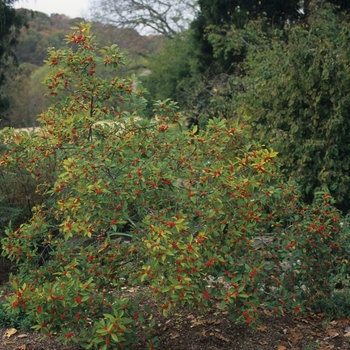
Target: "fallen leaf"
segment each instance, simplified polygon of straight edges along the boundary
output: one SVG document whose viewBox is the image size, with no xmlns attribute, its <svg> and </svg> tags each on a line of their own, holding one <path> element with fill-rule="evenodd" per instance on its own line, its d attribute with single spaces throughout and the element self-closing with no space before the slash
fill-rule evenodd
<svg viewBox="0 0 350 350">
<path fill-rule="evenodd" d="M 299 329 L 295 328 L 293 329 L 289 329 L 288 331 L 290 335 L 288 338 L 293 344 L 295 344 L 303 338 L 302 334 L 300 333 Z"/>
<path fill-rule="evenodd" d="M 310 329 L 304 329 L 303 332 L 312 336 L 318 337 L 316 336 L 322 337 L 322 334 L 321 333 L 317 333 Z"/>
<path fill-rule="evenodd" d="M 170 334 L 170 339 L 175 339 L 179 337 L 181 335 L 179 333 L 175 333 L 173 334 L 174 333 Z"/>
<path fill-rule="evenodd" d="M 19 338 L 19 339 L 28 337 L 28 334 L 21 334 L 16 337 Z"/>
<path fill-rule="evenodd" d="M 258 330 L 262 332 L 266 332 L 267 331 L 267 327 L 265 326 L 259 325 L 258 327 L 257 325 L 257 330 Z"/>
<path fill-rule="evenodd" d="M 264 314 L 268 316 L 273 316 L 273 313 L 271 311 L 264 309 L 263 310 Z"/>
<path fill-rule="evenodd" d="M 337 321 L 337 323 L 338 325 L 343 327 L 345 326 L 349 326 L 350 322 L 350 318 L 342 317 L 344 318 L 339 318 Z"/>
<path fill-rule="evenodd" d="M 348 337 L 346 338 L 350 337 L 350 332 L 348 332 L 344 334 L 344 337 Z"/>
<path fill-rule="evenodd" d="M 192 328 L 196 326 L 205 324 L 208 322 L 205 320 L 199 320 L 201 319 L 197 320 L 199 319 L 195 320 L 197 319 L 193 320 L 192 319 L 190 327 Z"/>
<path fill-rule="evenodd" d="M 259 341 L 259 344 L 263 346 L 263 345 L 267 345 L 269 343 L 265 341 Z"/>
<path fill-rule="evenodd" d="M 334 338 L 339 336 L 339 332 L 338 334 L 334 329 L 327 329 L 327 333 L 329 336 L 329 337 L 333 339 Z"/>
<path fill-rule="evenodd" d="M 210 324 L 215 324 L 216 325 L 221 323 L 221 321 L 219 320 L 208 320 L 207 323 Z"/>
<path fill-rule="evenodd" d="M 278 345 L 277 350 L 287 350 L 287 348 L 286 347 L 282 345 Z"/>
<path fill-rule="evenodd" d="M 297 320 L 301 321 L 299 322 L 305 323 L 309 325 L 316 326 L 316 323 L 310 320 L 309 320 L 302 318 Z M 304 328 L 303 325 L 299 324 L 297 326 L 301 328 Z"/>
<path fill-rule="evenodd" d="M 16 347 L 15 350 L 25 350 L 26 349 L 26 345 L 23 345 Z"/>
<path fill-rule="evenodd" d="M 215 334 L 216 338 L 217 338 L 226 342 L 230 342 L 231 341 L 223 336 L 224 335 L 219 334 Z"/>
<path fill-rule="evenodd" d="M 16 333 L 17 333 L 17 330 L 15 328 L 11 328 L 9 329 L 5 332 L 4 337 L 5 337 L 9 338 Z"/>
</svg>

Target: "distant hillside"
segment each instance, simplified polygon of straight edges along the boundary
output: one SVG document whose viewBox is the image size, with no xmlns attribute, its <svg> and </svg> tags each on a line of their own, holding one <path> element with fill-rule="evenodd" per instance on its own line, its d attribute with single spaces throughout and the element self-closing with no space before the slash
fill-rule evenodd
<svg viewBox="0 0 350 350">
<path fill-rule="evenodd" d="M 17 10 L 25 14 L 28 19 L 29 29 L 23 28 L 19 44 L 15 52 L 20 63 L 30 63 L 39 66 L 43 65 L 43 61 L 47 55 L 47 47 L 53 47 L 60 48 L 65 46 L 63 40 L 66 34 L 70 31 L 70 27 L 75 25 L 83 20 L 83 18 L 77 18 L 71 19 L 62 14 L 53 14 L 49 16 L 41 12 L 32 11 L 24 9 Z M 98 22 L 93 22 L 92 31 L 96 37 L 101 46 L 108 46 L 112 44 L 116 44 L 127 52 L 132 56 L 139 56 L 145 57 L 159 50 L 164 42 L 164 38 L 160 36 L 143 36 L 133 29 L 124 29 L 118 28 L 112 25 L 105 25 Z"/>
</svg>

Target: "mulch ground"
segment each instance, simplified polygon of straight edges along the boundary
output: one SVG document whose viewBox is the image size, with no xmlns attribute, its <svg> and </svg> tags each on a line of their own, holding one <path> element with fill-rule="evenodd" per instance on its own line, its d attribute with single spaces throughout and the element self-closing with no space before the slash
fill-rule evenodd
<svg viewBox="0 0 350 350">
<path fill-rule="evenodd" d="M 294 317 L 289 314 L 277 318 L 268 311 L 263 309 L 260 310 L 260 323 L 255 330 L 247 325 L 237 325 L 229 319 L 227 313 L 223 312 L 218 308 L 214 307 L 204 316 L 192 310 L 181 309 L 171 316 L 166 318 L 159 314 L 155 314 L 156 324 L 154 335 L 160 339 L 159 349 L 170 350 L 309 350 L 330 350 L 334 349 L 345 350 L 350 349 L 350 319 L 328 320 L 321 314 L 308 313 L 299 317 Z M 25 332 L 18 330 L 0 329 L 0 350 L 80 350 L 77 346 L 60 344 L 54 337 L 42 339 L 41 335 L 36 332 Z M 0 285 L 7 281 L 10 264 L 0 260 Z M 147 348 L 146 342 L 142 340 L 131 349 L 142 350 Z"/>
</svg>

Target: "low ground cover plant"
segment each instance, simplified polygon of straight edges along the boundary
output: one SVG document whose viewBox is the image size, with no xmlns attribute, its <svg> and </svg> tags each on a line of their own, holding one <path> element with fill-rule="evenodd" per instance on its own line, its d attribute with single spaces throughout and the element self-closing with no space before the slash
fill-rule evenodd
<svg viewBox="0 0 350 350">
<path fill-rule="evenodd" d="M 30 316 L 23 310 L 22 309 L 19 313 L 15 310 L 10 310 L 10 313 L 7 309 L 3 303 L 0 303 L 0 327 L 5 328 L 14 328 L 19 329 L 24 331 L 28 331 L 32 328 L 33 323 Z"/>
<path fill-rule="evenodd" d="M 116 46 L 100 49 L 90 33 L 90 25 L 82 23 L 66 38 L 69 48 L 64 50 L 49 49 L 47 64 L 52 67 L 52 74 L 46 81 L 48 92 L 58 100 L 40 116 L 41 131 L 31 135 L 22 135 L 13 142 L 14 131 L 6 128 L 0 136 L 6 145 L 0 164 L 2 168 L 22 167 L 39 182 L 36 190 L 44 198 L 43 203 L 32 208 L 32 218 L 16 230 L 8 228 L 2 243 L 3 255 L 17 263 L 18 271 L 10 280 L 15 293 L 6 300 L 8 309 L 23 310 L 33 318 L 37 328 L 46 336 L 56 335 L 64 342 L 72 341 L 85 348 L 116 349 L 130 347 L 135 340 L 137 322 L 142 322 L 149 337 L 149 348 L 156 347 L 152 334 L 152 310 L 143 304 L 149 297 L 158 302 L 159 308 L 166 315 L 180 305 L 205 311 L 215 301 L 237 322 L 256 323 L 259 305 L 263 304 L 277 314 L 285 310 L 300 312 L 312 294 L 329 295 L 332 289 L 330 273 L 340 267 L 343 254 L 340 216 L 329 194 L 320 192 L 313 206 L 305 206 L 300 200 L 297 185 L 284 182 L 280 175 L 275 152 L 251 140 L 245 124 L 239 125 L 227 120 L 212 119 L 204 129 L 182 130 L 181 115 L 174 102 L 160 100 L 154 104 L 154 119 L 142 117 L 147 103 L 142 85 L 134 79 L 104 79 L 104 69 L 114 69 L 123 63 L 124 57 Z M 125 285 L 139 287 L 139 295 L 131 300 L 125 293 Z"/>
</svg>

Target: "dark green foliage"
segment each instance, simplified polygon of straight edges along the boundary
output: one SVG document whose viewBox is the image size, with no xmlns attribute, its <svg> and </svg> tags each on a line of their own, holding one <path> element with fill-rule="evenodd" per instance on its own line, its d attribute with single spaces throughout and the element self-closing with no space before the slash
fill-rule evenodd
<svg viewBox="0 0 350 350">
<path fill-rule="evenodd" d="M 313 199 L 314 191 L 320 188 L 328 188 L 337 201 L 337 207 L 345 211 L 349 208 L 350 188 L 350 145 L 348 141 L 350 100 L 346 92 L 350 89 L 349 60 L 349 20 L 339 11 L 350 9 L 348 3 L 333 1 L 297 2 L 293 4 L 289 1 L 288 8 L 274 7 L 278 2 L 250 1 L 246 2 L 218 0 L 213 2 L 203 0 L 199 2 L 201 10 L 197 19 L 192 23 L 195 45 L 199 53 L 198 60 L 198 71 L 207 72 L 192 91 L 200 91 L 192 101 L 198 101 L 197 106 L 203 106 L 202 101 L 217 101 L 213 104 L 207 104 L 207 112 L 198 114 L 210 116 L 215 112 L 213 107 L 220 106 L 223 112 L 222 117 L 230 118 L 245 114 L 255 123 L 255 136 L 262 135 L 264 143 L 270 144 L 278 150 L 284 163 L 284 171 L 286 175 L 300 183 L 304 199 L 310 203 Z M 221 91 L 219 103 L 217 98 L 211 99 L 213 92 L 217 90 L 215 80 L 228 74 L 229 78 Z M 243 113 L 235 114 L 231 111 L 238 110 L 235 100 L 238 94 L 242 96 Z M 297 14 L 300 3 L 303 7 L 305 15 Z M 195 122 L 199 122 L 194 112 Z M 203 91 L 199 86 L 206 86 Z"/>
<path fill-rule="evenodd" d="M 189 125 L 197 125 L 204 127 L 210 118 L 230 118 L 233 114 L 232 104 L 226 102 L 231 100 L 238 87 L 234 83 L 231 76 L 227 74 L 219 74 L 215 75 L 209 70 L 204 74 L 200 74 L 197 69 L 196 50 L 196 46 L 193 37 L 193 32 L 190 30 L 177 35 L 173 40 L 168 40 L 161 51 L 152 56 L 149 64 L 150 74 L 141 77 L 142 82 L 155 100 L 163 100 L 169 98 L 178 102 L 186 117 Z"/>
<path fill-rule="evenodd" d="M 349 209 L 350 191 L 350 144 L 349 139 L 350 121 L 348 117 L 350 112 L 350 98 L 347 92 L 350 88 L 350 55 L 349 51 L 350 29 L 349 21 L 336 16 L 327 5 L 326 8 L 315 10 L 310 18 L 307 27 L 301 24 L 289 27 L 286 31 L 288 35 L 287 43 L 277 38 L 263 48 L 251 50 L 245 63 L 245 68 L 248 76 L 245 80 L 246 91 L 242 100 L 243 110 L 255 124 L 255 134 L 260 133 L 264 141 L 269 143 L 279 152 L 284 164 L 284 173 L 300 183 L 305 201 L 311 202 L 315 190 L 319 188 L 328 188 L 336 200 L 338 208 L 345 210 Z"/>
<path fill-rule="evenodd" d="M 32 214 L 31 210 L 34 205 L 42 202 L 42 197 L 36 192 L 38 183 L 36 179 L 29 172 L 21 170 L 19 167 L 14 167 L 10 170 L 2 168 L 1 166 L 0 171 L 0 237 L 4 236 L 5 228 L 11 223 L 13 229 L 18 228 L 23 223 L 27 221 Z M 0 148 L 0 156 L 2 157 L 9 147 L 6 145 L 2 144 Z"/>
<path fill-rule="evenodd" d="M 349 11 L 350 9 L 350 2 L 347 0 L 328 0 L 328 2 L 337 6 L 340 12 L 341 11 Z"/>
<path fill-rule="evenodd" d="M 188 97 L 186 89 L 188 86 L 192 86 L 193 78 L 195 74 L 195 50 L 192 40 L 191 31 L 178 34 L 173 40 L 168 40 L 164 45 L 162 50 L 156 53 L 151 57 L 149 65 L 149 74 L 141 77 L 142 82 L 155 100 L 163 100 L 169 98 L 178 102 L 180 106 L 186 106 Z"/>
<path fill-rule="evenodd" d="M 242 61 L 245 56 L 245 49 L 240 52 L 231 52 L 230 55 L 218 55 L 215 51 L 212 44 L 207 36 L 214 28 L 223 33 L 232 25 L 239 29 L 243 29 L 249 21 L 258 19 L 262 15 L 267 17 L 271 26 L 283 27 L 285 20 L 294 21 L 300 18 L 300 2 L 297 0 L 288 1 L 280 0 L 270 1 L 272 0 L 261 0 L 263 1 L 253 0 L 246 1 L 238 0 L 199 0 L 199 4 L 200 10 L 198 15 L 191 25 L 194 32 L 195 41 L 198 43 L 199 53 L 198 57 L 200 69 L 204 71 L 210 67 L 212 71 L 220 73 L 222 72 L 229 73 L 233 68 L 233 64 Z"/>
<path fill-rule="evenodd" d="M 24 331 L 29 331 L 31 328 L 33 324 L 32 318 L 23 311 L 17 312 L 11 311 L 9 313 L 3 304 L 4 303 L 0 303 L 0 327 L 3 328 L 15 328 Z"/>
<path fill-rule="evenodd" d="M 12 7 L 14 0 L 1 0 L 0 3 L 0 119 L 4 117 L 4 113 L 9 107 L 9 100 L 3 93 L 1 87 L 5 85 L 6 81 L 6 77 L 9 69 L 13 69 L 15 60 L 12 50 L 18 42 L 18 37 L 20 33 L 20 29 L 25 22 L 25 18 Z"/>
<path fill-rule="evenodd" d="M 25 210 L 21 208 L 18 208 L 14 207 L 7 203 L 0 203 L 0 210 L 1 214 L 0 219 L 0 237 L 4 235 L 5 229 L 9 224 L 10 222 L 14 222 L 16 223 L 20 221 L 22 221 L 25 216 L 24 214 Z M 28 214 L 27 217 L 29 216 Z"/>
<path fill-rule="evenodd" d="M 185 103 L 184 107 L 187 111 L 187 119 L 189 128 L 196 124 L 201 128 L 205 128 L 209 120 L 214 118 L 227 119 L 234 119 L 237 123 L 237 117 L 234 111 L 234 105 L 230 102 L 239 89 L 239 85 L 235 84 L 234 79 L 229 75 L 225 73 L 214 75 L 209 71 L 202 76 L 198 74 L 187 80 L 191 84 L 181 84 L 184 92 L 185 99 Z"/>
<path fill-rule="evenodd" d="M 196 62 L 197 75 L 193 76 L 195 82 L 186 90 L 187 106 L 191 113 L 190 124 L 202 124 L 212 117 L 231 118 L 236 118 L 233 108 L 232 100 L 241 89 L 240 78 L 245 74 L 242 65 L 251 45 L 274 36 L 275 29 L 281 31 L 287 21 L 293 22 L 301 19 L 300 2 L 296 0 L 290 1 L 239 1 L 217 0 L 213 1 L 199 0 L 200 12 L 191 25 L 192 31 L 192 38 Z M 259 31 L 251 31 L 254 26 L 259 27 Z"/>
<path fill-rule="evenodd" d="M 20 32 L 20 29 L 23 25 L 25 23 L 24 18 L 21 14 L 17 13 L 15 9 L 11 6 L 15 0 L 1 0 L 0 3 L 0 58 L 6 58 L 13 55 L 11 50 L 18 42 L 18 36 Z"/>
<path fill-rule="evenodd" d="M 350 2 L 345 0 L 312 1 L 306 0 L 305 1 L 293 0 L 287 1 L 281 0 L 200 0 L 198 2 L 200 10 L 196 18 L 191 24 L 198 50 L 198 64 L 201 71 L 204 72 L 209 68 L 216 73 L 232 73 L 235 64 L 244 61 L 247 49 L 243 44 L 240 51 L 233 50 L 227 45 L 225 46 L 226 39 L 232 39 L 229 35 L 232 27 L 238 30 L 244 29 L 247 23 L 263 18 L 267 19 L 264 31 L 269 37 L 274 29 L 278 29 L 283 30 L 285 24 L 295 23 L 307 21 L 308 17 L 312 14 L 316 4 L 321 4 L 328 3 L 335 5 L 334 12 L 350 11 Z M 223 44 L 226 50 L 217 51 L 213 43 L 208 36 L 213 32 L 224 36 Z M 235 38 L 240 40 L 240 35 Z"/>
<path fill-rule="evenodd" d="M 343 289 L 339 291 L 335 291 L 332 295 L 325 298 L 315 300 L 311 305 L 311 308 L 315 311 L 324 313 L 326 317 L 333 319 L 337 319 L 343 317 L 350 317 L 350 294 L 349 290 L 344 291 Z"/>
</svg>

